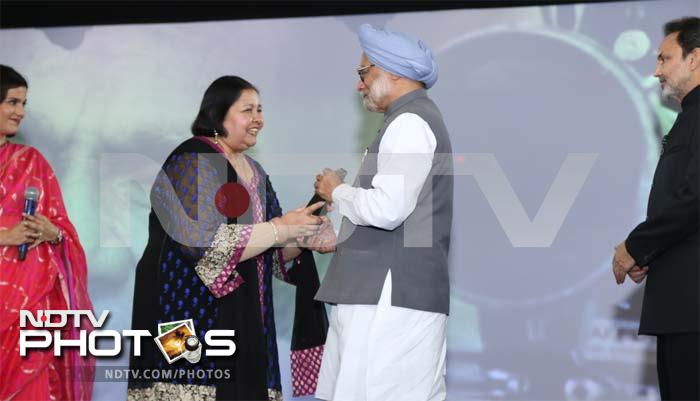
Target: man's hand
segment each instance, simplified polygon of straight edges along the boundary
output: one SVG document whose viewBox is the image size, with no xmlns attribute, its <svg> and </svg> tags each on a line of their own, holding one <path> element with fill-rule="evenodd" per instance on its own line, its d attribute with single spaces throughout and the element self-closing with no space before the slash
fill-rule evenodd
<svg viewBox="0 0 700 401">
<path fill-rule="evenodd" d="M 648 271 L 648 266 L 646 267 L 641 268 L 637 266 L 634 266 L 628 273 L 629 276 L 634 282 L 638 284 L 642 282 L 646 276 Z"/>
<path fill-rule="evenodd" d="M 612 268 L 616 281 L 618 285 L 623 283 L 627 274 L 636 264 L 635 260 L 632 257 L 628 252 L 626 248 L 625 241 L 616 246 L 614 256 L 612 262 Z"/>
<path fill-rule="evenodd" d="M 322 173 L 316 176 L 316 180 L 314 184 L 315 192 L 322 198 L 328 202 L 332 202 L 332 194 L 335 188 L 343 182 L 341 178 L 332 170 L 328 168 L 325 168 Z"/>
</svg>

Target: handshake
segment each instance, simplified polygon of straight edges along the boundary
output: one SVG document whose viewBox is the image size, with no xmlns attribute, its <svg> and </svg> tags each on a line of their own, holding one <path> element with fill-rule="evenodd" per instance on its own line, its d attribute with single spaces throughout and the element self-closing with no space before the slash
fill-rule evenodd
<svg viewBox="0 0 700 401">
<path fill-rule="evenodd" d="M 278 228 L 283 243 L 290 239 L 295 239 L 298 246 L 322 253 L 335 252 L 337 239 L 332 223 L 325 214 L 332 211 L 332 194 L 334 189 L 343 182 L 346 171 L 341 169 L 335 171 L 325 168 L 322 173 L 317 175 L 314 185 L 315 193 L 306 207 L 300 207 L 270 221 Z"/>
</svg>

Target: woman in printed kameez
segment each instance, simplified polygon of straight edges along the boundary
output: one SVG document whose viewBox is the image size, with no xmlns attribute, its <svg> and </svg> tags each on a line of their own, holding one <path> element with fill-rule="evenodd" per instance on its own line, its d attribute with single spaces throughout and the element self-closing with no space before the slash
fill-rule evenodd
<svg viewBox="0 0 700 401">
<path fill-rule="evenodd" d="M 12 68 L 0 64 L 0 332 L 0 400 L 91 400 L 94 374 L 94 360 L 89 357 L 80 357 L 76 349 L 65 348 L 61 356 L 54 356 L 53 347 L 29 350 L 27 356 L 19 356 L 20 310 L 27 310 L 35 317 L 40 310 L 93 310 L 87 290 L 87 269 L 86 258 L 76 230 L 68 218 L 58 181 L 50 165 L 38 150 L 32 147 L 11 142 L 8 138 L 15 135 L 24 116 L 28 85 L 25 79 Z M 39 194 L 35 216 L 23 216 L 25 192 L 30 187 L 35 188 Z M 60 331 L 61 339 L 77 339 L 79 329 L 68 326 Z M 25 260 L 20 260 L 18 248 L 22 244 L 29 245 Z M 91 330 L 87 325 L 81 329 Z"/>
<path fill-rule="evenodd" d="M 264 124 L 258 91 L 253 85 L 239 77 L 225 76 L 214 81 L 205 92 L 198 114 L 192 126 L 193 137 L 180 144 L 167 158 L 152 187 L 148 244 L 137 267 L 131 328 L 150 331 L 155 338 L 158 324 L 191 319 L 196 335 L 202 343 L 208 330 L 235 330 L 236 353 L 229 357 L 206 357 L 206 343 L 199 362 L 190 363 L 184 357 L 170 364 L 153 342 L 142 341 L 141 356 L 132 356 L 130 367 L 150 376 L 130 379 L 128 400 L 281 400 L 281 384 L 272 301 L 272 277 L 276 277 L 297 286 L 292 345 L 293 395 L 305 395 L 314 393 L 327 327 L 324 305 L 312 300 L 319 283 L 312 253 L 297 246 L 297 239 L 316 234 L 324 227 L 323 220 L 312 214 L 322 203 L 283 214 L 268 176 L 257 162 L 244 153 L 253 146 Z M 167 371 L 178 371 L 180 376 L 170 376 Z M 157 369 L 159 378 L 153 378 L 153 369 Z"/>
</svg>

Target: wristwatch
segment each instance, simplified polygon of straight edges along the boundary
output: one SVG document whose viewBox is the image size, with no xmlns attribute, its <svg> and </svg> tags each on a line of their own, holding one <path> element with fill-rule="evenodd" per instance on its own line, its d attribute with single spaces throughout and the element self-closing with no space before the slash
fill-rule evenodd
<svg viewBox="0 0 700 401">
<path fill-rule="evenodd" d="M 63 240 L 63 233 L 61 229 L 60 228 L 56 229 L 58 230 L 57 236 L 55 240 L 48 242 L 52 245 L 56 245 L 62 242 Z"/>
</svg>

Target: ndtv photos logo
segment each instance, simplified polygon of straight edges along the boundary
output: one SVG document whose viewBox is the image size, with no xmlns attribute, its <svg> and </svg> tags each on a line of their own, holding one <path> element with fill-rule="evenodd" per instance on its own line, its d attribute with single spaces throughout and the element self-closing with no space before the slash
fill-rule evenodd
<svg viewBox="0 0 700 401">
<path fill-rule="evenodd" d="M 26 356 L 29 349 L 46 349 L 53 346 L 55 356 L 61 356 L 65 348 L 78 348 L 81 356 L 91 355 L 98 357 L 108 357 L 120 355 L 122 348 L 122 337 L 132 337 L 134 356 L 141 356 L 141 338 L 153 337 L 148 330 L 123 330 L 120 334 L 117 330 L 100 329 L 106 321 L 110 311 L 105 309 L 98 318 L 89 310 L 38 310 L 35 315 L 30 311 L 20 310 L 20 356 Z M 202 344 L 197 336 L 192 319 L 158 324 L 158 334 L 154 340 L 168 362 L 172 363 L 178 359 L 185 358 L 191 363 L 197 363 L 201 356 Z M 207 347 L 205 356 L 232 356 L 237 349 L 233 339 L 236 330 L 209 330 L 203 338 Z M 88 330 L 80 330 L 82 318 L 87 318 L 95 329 L 88 334 Z M 65 329 L 71 327 L 78 329 L 78 338 L 64 338 L 67 334 Z M 111 346 L 98 348 L 97 344 L 100 339 L 113 339 Z"/>
</svg>

